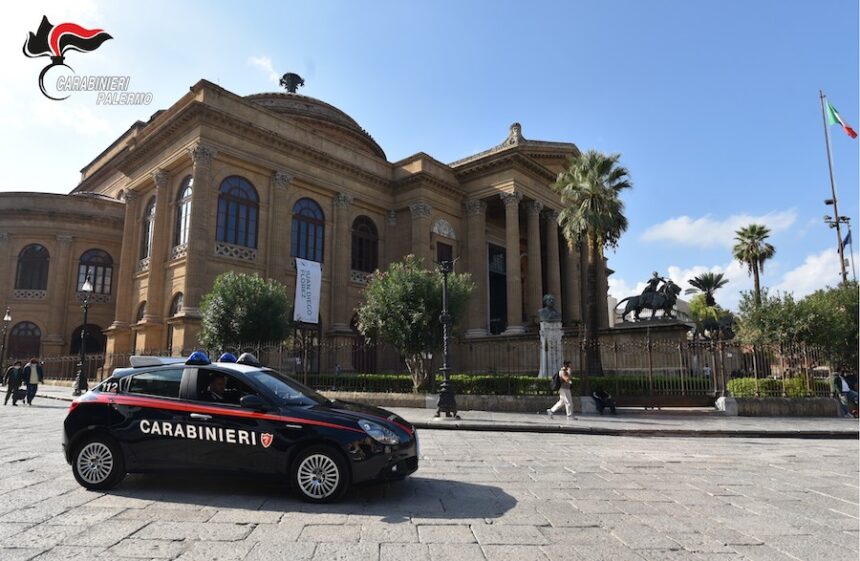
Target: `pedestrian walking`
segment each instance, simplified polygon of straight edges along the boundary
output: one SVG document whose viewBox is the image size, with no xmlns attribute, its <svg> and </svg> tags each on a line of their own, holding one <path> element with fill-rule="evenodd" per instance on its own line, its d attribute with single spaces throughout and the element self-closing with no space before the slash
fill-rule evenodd
<svg viewBox="0 0 860 561">
<path fill-rule="evenodd" d="M 834 393 L 838 396 L 844 417 L 857 417 L 858 411 L 858 394 L 856 390 L 852 388 L 846 376 L 837 370 L 832 380 L 832 388 Z"/>
<path fill-rule="evenodd" d="M 38 388 L 38 384 L 42 382 L 44 378 L 44 374 L 43 369 L 37 358 L 33 357 L 23 369 L 23 380 L 26 385 L 26 400 L 28 405 L 32 405 L 32 401 L 36 394 Z"/>
<path fill-rule="evenodd" d="M 573 408 L 571 390 L 571 380 L 572 378 L 570 365 L 570 361 L 564 361 L 563 365 L 559 371 L 553 378 L 553 386 L 557 388 L 559 395 L 559 399 L 554 406 L 545 411 L 551 417 L 564 406 L 568 419 L 576 419 L 573 415 Z"/>
<path fill-rule="evenodd" d="M 18 360 L 11 366 L 7 370 L 4 374 L 2 382 L 7 388 L 4 405 L 7 405 L 11 395 L 13 406 L 17 406 L 18 396 L 18 391 L 22 382 L 23 374 L 22 362 Z"/>
</svg>

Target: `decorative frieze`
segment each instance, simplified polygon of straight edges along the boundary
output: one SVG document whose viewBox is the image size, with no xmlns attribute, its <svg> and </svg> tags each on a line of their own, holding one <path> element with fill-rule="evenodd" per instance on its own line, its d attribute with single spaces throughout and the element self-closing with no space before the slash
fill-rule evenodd
<svg viewBox="0 0 860 561">
<path fill-rule="evenodd" d="M 175 246 L 171 249 L 170 256 L 169 260 L 179 259 L 187 255 L 187 243 L 183 243 Z"/>
<path fill-rule="evenodd" d="M 57 241 L 60 246 L 67 247 L 71 245 L 73 241 L 73 236 L 66 234 L 59 234 L 55 236 Z"/>
<path fill-rule="evenodd" d="M 145 257 L 147 258 L 140 259 L 137 264 L 136 269 L 136 273 L 144 272 L 149 270 L 151 262 L 151 257 Z"/>
<path fill-rule="evenodd" d="M 456 234 L 452 225 L 444 218 L 439 218 L 433 225 L 431 231 L 437 235 L 451 239 L 456 241 Z"/>
<path fill-rule="evenodd" d="M 208 146 L 199 143 L 188 149 L 188 152 L 195 166 L 207 167 L 211 165 L 212 160 L 217 153 L 217 150 Z"/>
<path fill-rule="evenodd" d="M 89 304 L 109 304 L 111 301 L 111 294 L 105 294 L 89 293 Z M 81 292 L 76 292 L 76 300 L 82 303 L 85 297 L 85 293 Z"/>
<path fill-rule="evenodd" d="M 487 208 L 487 204 L 484 200 L 478 199 L 469 199 L 464 202 L 464 208 L 467 216 L 473 216 L 485 214 Z"/>
<path fill-rule="evenodd" d="M 257 250 L 254 248 L 229 244 L 222 242 L 216 242 L 214 254 L 218 256 L 247 261 L 256 261 L 257 255 Z"/>
<path fill-rule="evenodd" d="M 432 212 L 432 207 L 425 202 L 421 201 L 414 203 L 410 204 L 409 207 L 413 219 L 420 218 L 426 218 L 431 216 Z"/>
<path fill-rule="evenodd" d="M 13 293 L 13 299 L 30 300 L 44 300 L 47 294 L 47 290 L 20 289 L 16 289 Z"/>
</svg>

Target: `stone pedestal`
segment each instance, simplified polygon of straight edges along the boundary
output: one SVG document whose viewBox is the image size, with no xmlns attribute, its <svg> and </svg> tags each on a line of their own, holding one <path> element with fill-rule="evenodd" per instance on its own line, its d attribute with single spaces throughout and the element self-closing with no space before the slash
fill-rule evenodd
<svg viewBox="0 0 860 561">
<path fill-rule="evenodd" d="M 559 370 L 562 364 L 562 336 L 563 330 L 561 321 L 540 321 L 541 352 L 539 378 L 550 377 Z"/>
</svg>

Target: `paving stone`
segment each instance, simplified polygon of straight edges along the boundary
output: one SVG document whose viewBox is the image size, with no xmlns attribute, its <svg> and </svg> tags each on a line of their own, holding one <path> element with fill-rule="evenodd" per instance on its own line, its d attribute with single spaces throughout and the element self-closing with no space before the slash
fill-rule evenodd
<svg viewBox="0 0 860 561">
<path fill-rule="evenodd" d="M 83 559 L 94 559 L 106 550 L 100 547 L 91 547 L 57 546 L 47 551 L 40 554 L 33 558 L 33 561 L 79 561 Z"/>
<path fill-rule="evenodd" d="M 361 528 L 361 533 L 360 542 L 366 542 L 384 543 L 386 542 L 403 543 L 418 542 L 418 533 L 416 525 L 406 522 L 401 523 L 391 524 L 380 523 L 382 524 L 364 525 Z"/>
<path fill-rule="evenodd" d="M 475 544 L 429 543 L 430 557 L 431 561 L 487 561 L 480 546 Z"/>
<path fill-rule="evenodd" d="M 380 543 L 380 561 L 430 561 L 430 552 L 428 544 L 412 543 Z"/>
<path fill-rule="evenodd" d="M 307 542 L 289 543 L 280 543 L 260 542 L 255 544 L 248 555 L 246 556 L 244 561 L 273 561 L 283 559 L 287 559 L 290 561 L 310 561 L 313 557 L 315 551 L 317 547 L 316 543 Z"/>
<path fill-rule="evenodd" d="M 657 532 L 649 526 L 641 525 L 628 525 L 626 526 L 617 527 L 612 530 L 614 536 L 631 549 L 663 549 L 668 550 L 681 549 L 681 546 L 676 542 Z"/>
<path fill-rule="evenodd" d="M 280 543 L 293 542 L 297 541 L 299 536 L 304 528 L 301 524 L 291 523 L 293 524 L 258 524 L 247 538 L 248 540 L 269 543 Z"/>
<path fill-rule="evenodd" d="M 473 526 L 472 530 L 480 545 L 515 545 L 519 544 L 528 545 L 541 545 L 549 543 L 546 537 L 541 533 L 539 529 L 532 526 L 492 526 L 485 525 L 481 526 Z"/>
<path fill-rule="evenodd" d="M 37 548 L 10 548 L 0 547 L 0 558 L 4 561 L 29 561 L 44 551 L 43 549 Z"/>
<path fill-rule="evenodd" d="M 198 541 L 190 545 L 190 548 L 179 556 L 175 561 L 242 561 L 256 544 L 255 542 L 242 541 L 236 542 L 210 541 Z"/>
<path fill-rule="evenodd" d="M 344 542 L 358 542 L 361 534 L 361 526 L 309 525 L 304 527 L 298 538 L 299 541 L 322 542 L 333 542 L 337 543 Z"/>
<path fill-rule="evenodd" d="M 148 524 L 144 521 L 128 520 L 105 520 L 93 526 L 79 527 L 78 531 L 68 536 L 63 542 L 66 545 L 91 546 L 100 546 L 109 547 L 130 536 Z"/>
<path fill-rule="evenodd" d="M 379 561 L 380 552 L 380 548 L 379 544 L 352 544 L 330 543 L 319 543 L 314 553 L 313 561 Z"/>
<path fill-rule="evenodd" d="M 149 539 L 127 538 L 116 544 L 107 550 L 104 556 L 109 557 L 120 557 L 143 558 L 149 559 L 158 558 L 173 559 L 182 553 L 189 546 L 184 542 L 180 541 Z"/>
<path fill-rule="evenodd" d="M 185 539 L 195 541 L 232 541 L 241 540 L 249 535 L 254 527 L 248 525 L 225 523 L 174 522 L 160 521 L 151 523 L 135 534 L 134 537 L 144 539 L 159 539 L 180 540 Z"/>
<path fill-rule="evenodd" d="M 237 509 L 227 509 L 216 512 L 207 522 L 222 522 L 248 524 L 251 523 L 279 523 L 283 513 L 268 511 Z"/>
<path fill-rule="evenodd" d="M 525 560 L 534 561 L 547 561 L 547 556 L 538 548 L 528 545 L 482 545 L 484 555 L 488 561 L 521 561 Z"/>
<path fill-rule="evenodd" d="M 472 531 L 472 527 L 460 525 L 418 525 L 419 542 L 424 543 L 436 543 L 461 544 L 476 543 L 476 538 Z"/>
<path fill-rule="evenodd" d="M 64 525 L 88 526 L 97 525 L 108 519 L 113 517 L 124 510 L 124 508 L 110 507 L 94 507 L 88 506 L 93 503 L 87 503 L 87 505 L 74 508 L 54 517 L 48 522 L 49 524 Z"/>
</svg>

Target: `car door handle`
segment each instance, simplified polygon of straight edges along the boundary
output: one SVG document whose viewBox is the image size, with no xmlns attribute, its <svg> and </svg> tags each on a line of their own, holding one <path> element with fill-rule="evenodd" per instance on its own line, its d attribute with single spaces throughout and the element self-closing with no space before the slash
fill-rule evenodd
<svg viewBox="0 0 860 561">
<path fill-rule="evenodd" d="M 205 420 L 211 420 L 213 416 L 209 415 L 196 413 L 191 413 L 190 416 L 192 419 Z"/>
</svg>

